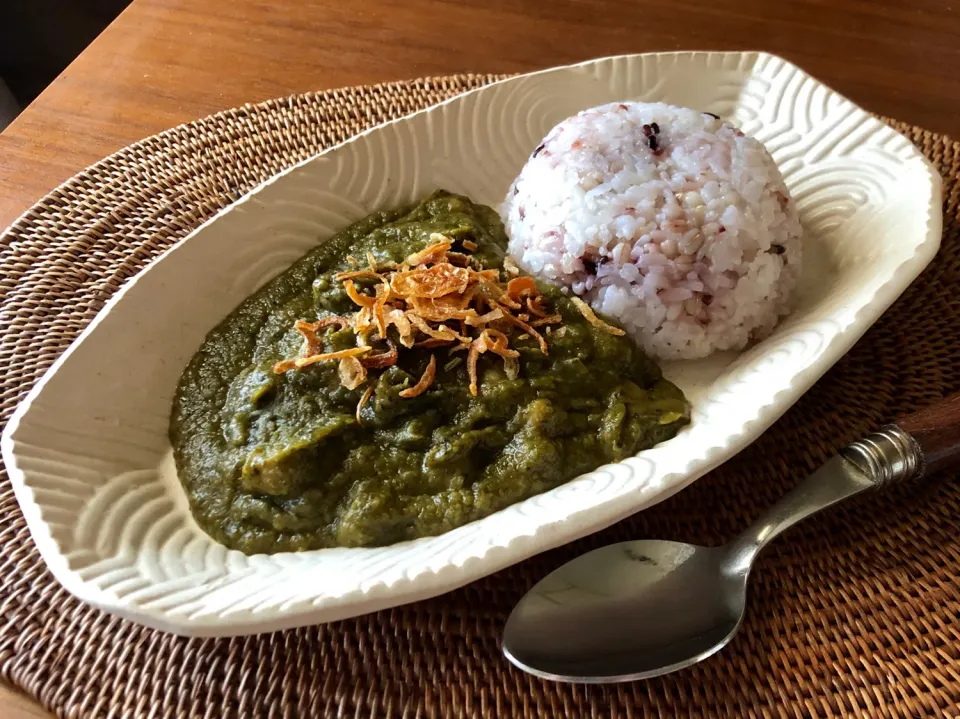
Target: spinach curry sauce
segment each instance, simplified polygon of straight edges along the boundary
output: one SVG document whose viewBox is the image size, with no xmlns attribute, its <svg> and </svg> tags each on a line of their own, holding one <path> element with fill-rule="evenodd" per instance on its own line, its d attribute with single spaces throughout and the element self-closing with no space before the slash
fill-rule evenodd
<svg viewBox="0 0 960 719">
<path fill-rule="evenodd" d="M 338 546 L 376 546 L 445 532 L 563 483 L 602 464 L 619 460 L 673 436 L 688 419 L 688 407 L 681 393 L 631 341 L 593 326 L 557 288 L 540 283 L 536 286 L 564 321 L 545 335 L 550 351 L 545 357 L 534 341 L 518 342 L 520 374 L 508 380 L 502 361 L 491 353 L 479 357 L 479 395 L 471 397 L 465 363 L 444 349 L 405 349 L 397 363 L 371 378 L 375 388 L 358 421 L 354 413 L 364 389 L 347 389 L 339 382 L 336 362 L 319 362 L 297 371 L 275 374 L 274 363 L 296 355 L 304 338 L 292 329 L 296 320 L 311 320 L 357 310 L 334 275 L 351 268 L 346 256 L 397 262 L 426 247 L 433 232 L 478 245 L 472 256 L 487 268 L 502 268 L 507 238 L 495 211 L 458 196 L 439 191 L 417 206 L 370 215 L 312 251 L 244 302 L 210 333 L 183 373 L 174 401 L 170 430 L 178 472 L 199 525 L 218 541 L 247 553 L 291 551 Z M 416 384 L 434 352 L 438 367 L 432 387 L 416 398 L 399 398 L 399 392 Z M 355 346 L 353 331 L 333 328 L 322 336 L 329 352 Z"/>
</svg>

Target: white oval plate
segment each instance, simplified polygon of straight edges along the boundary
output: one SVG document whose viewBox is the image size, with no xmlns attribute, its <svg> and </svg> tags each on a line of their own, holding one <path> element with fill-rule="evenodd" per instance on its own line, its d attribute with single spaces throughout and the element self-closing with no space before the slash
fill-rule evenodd
<svg viewBox="0 0 960 719">
<path fill-rule="evenodd" d="M 152 627 L 190 636 L 240 635 L 334 620 L 440 594 L 539 552 L 603 528 L 669 496 L 741 450 L 765 430 L 846 351 L 924 268 L 938 249 L 941 230 L 940 178 L 909 141 L 777 56 L 758 53 L 662 53 L 608 58 L 509 79 L 364 133 L 277 176 L 205 224 L 150 265 L 117 294 L 21 404 L 2 437 L 3 456 L 35 543 L 57 579 L 72 593 L 95 606 Z M 805 266 L 794 311 L 772 337 L 743 353 L 664 366 L 693 402 L 693 424 L 675 438 L 622 463 L 602 467 L 565 485 L 444 535 L 377 549 L 341 549 L 249 557 L 216 544 L 195 526 L 175 475 L 167 435 L 168 412 L 180 372 L 208 332 L 244 298 L 324 238 L 375 209 L 413 201 L 439 186 L 496 206 L 533 148 L 555 123 L 585 107 L 623 99 L 667 102 L 719 113 L 768 145 L 798 205 L 806 232 Z"/>
</svg>

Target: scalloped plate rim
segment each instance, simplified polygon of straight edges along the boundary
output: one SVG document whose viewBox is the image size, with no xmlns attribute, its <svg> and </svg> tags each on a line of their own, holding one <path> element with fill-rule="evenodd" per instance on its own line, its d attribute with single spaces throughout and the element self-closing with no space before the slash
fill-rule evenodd
<svg viewBox="0 0 960 719">
<path fill-rule="evenodd" d="M 56 579 L 71 593 L 92 606 L 152 628 L 185 636 L 208 637 L 245 635 L 343 619 L 431 597 L 457 588 L 536 554 L 594 532 L 636 512 L 657 504 L 729 459 L 753 441 L 774 422 L 859 339 L 932 259 L 939 248 L 942 225 L 940 210 L 941 178 L 931 163 L 911 144 L 912 155 L 926 167 L 931 189 L 925 236 L 913 255 L 897 266 L 861 307 L 847 327 L 833 335 L 819 353 L 819 360 L 794 375 L 788 387 L 771 396 L 725 445 L 708 448 L 706 458 L 694 458 L 686 465 L 687 473 L 673 472 L 665 477 L 671 480 L 682 474 L 680 481 L 667 482 L 640 504 L 623 510 L 601 505 L 576 512 L 563 519 L 540 526 L 534 533 L 514 536 L 507 544 L 488 546 L 482 556 L 470 557 L 461 565 L 446 564 L 438 570 L 428 568 L 413 578 L 405 578 L 389 586 L 380 583 L 365 591 L 359 589 L 296 612 L 266 611 L 262 620 L 236 623 L 227 615 L 212 614 L 196 619 L 130 604 L 111 597 L 69 567 L 42 514 L 42 507 L 17 460 L 17 429 L 45 385 L 139 279 L 211 223 L 256 197 L 266 188 L 294 171 L 367 135 L 504 84 L 531 77 L 631 57 L 679 57 L 711 56 L 769 58 L 803 74 L 862 112 L 861 107 L 782 57 L 763 51 L 680 51 L 607 56 L 509 77 L 460 94 L 442 102 L 366 130 L 277 173 L 223 209 L 162 252 L 107 300 L 102 309 L 29 391 L 13 413 L 0 438 L 0 446 L 17 500 L 38 550 Z M 552 530 L 580 515 L 591 515 L 589 521 L 582 521 L 576 531 L 563 534 Z M 411 585 L 399 597 L 392 590 L 399 584 Z M 363 599 L 345 602 L 340 600 L 364 593 Z M 466 571 L 469 565 L 483 564 L 482 568 Z M 781 395 L 792 395 L 790 402 L 781 402 Z M 158 136 L 132 144 L 140 145 Z M 110 161 L 112 154 L 99 162 Z M 73 177 L 59 186 L 67 186 Z"/>
</svg>

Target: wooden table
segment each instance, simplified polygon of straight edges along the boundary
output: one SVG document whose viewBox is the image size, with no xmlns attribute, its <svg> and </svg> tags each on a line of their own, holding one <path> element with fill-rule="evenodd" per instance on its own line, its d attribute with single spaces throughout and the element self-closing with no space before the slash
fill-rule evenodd
<svg viewBox="0 0 960 719">
<path fill-rule="evenodd" d="M 520 72 L 612 54 L 675 49 L 765 49 L 792 60 L 866 108 L 960 137 L 960 0 L 801 0 L 772 3 L 767 0 L 550 0 L 298 0 L 285 5 L 271 0 L 136 0 L 0 137 L 0 227 L 5 227 L 45 193 L 87 165 L 132 142 L 172 126 L 226 108 L 288 94 L 349 85 L 464 72 Z M 0 689 L 0 717 L 34 717 L 46 715 L 15 693 Z"/>
</svg>

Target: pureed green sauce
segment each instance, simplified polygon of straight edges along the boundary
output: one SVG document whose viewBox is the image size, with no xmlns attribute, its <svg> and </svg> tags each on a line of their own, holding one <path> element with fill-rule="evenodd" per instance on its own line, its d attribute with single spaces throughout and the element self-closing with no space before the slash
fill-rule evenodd
<svg viewBox="0 0 960 719">
<path fill-rule="evenodd" d="M 334 274 L 352 269 L 346 256 L 398 262 L 429 245 L 432 232 L 477 243 L 473 256 L 486 268 L 501 268 L 507 239 L 495 211 L 441 190 L 416 206 L 369 216 L 318 247 L 249 298 L 210 333 L 182 375 L 174 400 L 170 431 L 179 476 L 198 524 L 221 543 L 249 554 L 345 546 L 376 546 L 443 533 L 561 484 L 605 463 L 619 460 L 673 436 L 690 418 L 683 395 L 631 341 L 594 326 L 555 287 L 538 283 L 538 288 L 564 322 L 546 334 L 550 353 L 545 357 L 534 342 L 516 342 L 521 370 L 517 379 L 507 379 L 502 360 L 489 352 L 478 359 L 479 395 L 471 397 L 466 367 L 443 349 L 404 349 L 396 365 L 370 374 L 376 389 L 357 420 L 355 413 L 364 388 L 349 390 L 341 386 L 336 362 L 321 362 L 279 375 L 272 370 L 277 361 L 296 356 L 304 338 L 292 328 L 294 323 L 357 310 Z M 433 352 L 438 356 L 437 374 L 431 387 L 417 398 L 401 398 L 398 393 L 417 384 Z M 329 351 L 356 345 L 353 331 L 332 329 L 323 337 Z"/>
</svg>

